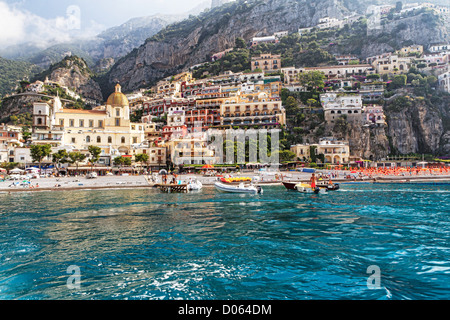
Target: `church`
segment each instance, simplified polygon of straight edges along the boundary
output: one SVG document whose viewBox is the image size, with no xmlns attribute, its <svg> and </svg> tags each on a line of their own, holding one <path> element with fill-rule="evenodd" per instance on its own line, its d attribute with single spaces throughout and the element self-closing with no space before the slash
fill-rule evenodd
<svg viewBox="0 0 450 320">
<path fill-rule="evenodd" d="M 108 156 L 112 158 L 125 155 L 132 155 L 133 146 L 137 146 L 145 141 L 146 137 L 145 132 L 152 125 L 141 123 L 131 123 L 130 118 L 129 103 L 127 98 L 121 91 L 121 87 L 118 83 L 115 88 L 115 92 L 110 95 L 105 105 L 96 107 L 91 110 L 72 109 L 64 107 L 59 97 L 55 97 L 51 102 L 37 102 L 33 104 L 33 111 L 32 144 L 49 144 L 56 149 L 65 149 L 69 151 L 78 151 L 86 153 L 90 145 L 101 147 L 103 156 Z"/>
</svg>

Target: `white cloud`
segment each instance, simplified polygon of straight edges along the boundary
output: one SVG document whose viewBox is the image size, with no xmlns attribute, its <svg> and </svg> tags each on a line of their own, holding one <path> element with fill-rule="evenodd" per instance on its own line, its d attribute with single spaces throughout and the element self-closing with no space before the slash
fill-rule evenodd
<svg viewBox="0 0 450 320">
<path fill-rule="evenodd" d="M 20 10 L 13 5 L 8 5 L 7 3 L 0 1 L 0 48 L 4 48 L 9 46 L 27 42 L 31 42 L 39 46 L 44 48 L 56 43 L 68 42 L 76 38 L 84 38 L 94 36 L 103 30 L 105 27 L 92 21 L 89 25 L 85 25 L 82 31 L 79 10 L 76 6 L 69 7 L 65 16 L 60 16 L 50 19 L 46 19 L 25 10 Z"/>
</svg>

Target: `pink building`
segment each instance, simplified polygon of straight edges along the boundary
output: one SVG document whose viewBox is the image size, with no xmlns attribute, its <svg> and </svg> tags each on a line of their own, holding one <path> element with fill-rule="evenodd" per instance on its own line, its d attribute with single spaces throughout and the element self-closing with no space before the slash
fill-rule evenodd
<svg viewBox="0 0 450 320">
<path fill-rule="evenodd" d="M 386 124 L 385 119 L 384 111 L 382 106 L 380 105 L 368 105 L 364 107 L 364 109 L 363 114 L 365 123 L 374 124 L 378 126 L 382 126 Z"/>
</svg>

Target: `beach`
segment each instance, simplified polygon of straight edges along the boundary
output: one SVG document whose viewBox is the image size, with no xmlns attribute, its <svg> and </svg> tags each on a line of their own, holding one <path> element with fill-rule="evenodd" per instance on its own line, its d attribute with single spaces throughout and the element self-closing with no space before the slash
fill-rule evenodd
<svg viewBox="0 0 450 320">
<path fill-rule="evenodd" d="M 25 192 L 67 190 L 104 189 L 152 188 L 157 184 L 161 184 L 161 176 L 155 175 L 115 175 L 113 176 L 100 176 L 94 179 L 88 179 L 84 176 L 76 177 L 53 177 L 32 179 L 28 182 L 20 180 L 14 180 L 0 181 L 0 192 Z M 396 183 L 419 182 L 450 181 L 450 175 L 431 174 L 424 172 L 418 175 L 375 175 L 370 177 L 350 175 L 348 171 L 335 171 L 336 176 L 332 180 L 337 183 Z M 283 181 L 290 182 L 308 182 L 312 173 L 308 173 L 293 171 L 285 171 L 277 173 L 262 174 L 255 172 L 245 172 L 232 175 L 238 177 L 259 177 L 258 185 L 281 185 Z M 205 176 L 201 174 L 182 174 L 177 176 L 177 180 L 181 180 L 181 183 L 186 183 L 191 179 L 197 179 L 206 187 L 213 186 L 218 179 L 216 176 Z M 329 171 L 323 171 L 326 175 Z M 322 172 L 318 171 L 315 173 L 319 174 Z M 171 179 L 171 175 L 167 175 Z"/>
</svg>

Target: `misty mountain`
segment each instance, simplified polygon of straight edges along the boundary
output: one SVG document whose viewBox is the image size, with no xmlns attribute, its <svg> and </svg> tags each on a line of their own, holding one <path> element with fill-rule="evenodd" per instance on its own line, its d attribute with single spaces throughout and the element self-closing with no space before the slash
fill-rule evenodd
<svg viewBox="0 0 450 320">
<path fill-rule="evenodd" d="M 111 59 L 116 60 L 143 44 L 147 38 L 151 37 L 170 24 L 183 20 L 191 15 L 195 15 L 210 7 L 210 1 L 206 1 L 185 14 L 177 15 L 162 15 L 158 14 L 131 19 L 123 24 L 106 30 L 95 37 L 90 39 L 76 40 L 66 43 L 57 43 L 51 44 L 46 48 L 34 43 L 27 43 L 11 46 L 4 49 L 0 50 L 0 56 L 12 60 L 18 60 L 30 62 L 38 66 L 43 69 L 47 69 L 50 65 L 58 62 L 68 55 L 75 55 L 84 59 L 91 67 L 95 69 L 95 65 L 104 59 Z"/>
</svg>

